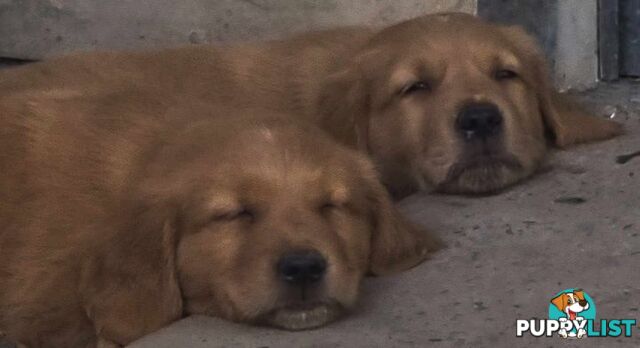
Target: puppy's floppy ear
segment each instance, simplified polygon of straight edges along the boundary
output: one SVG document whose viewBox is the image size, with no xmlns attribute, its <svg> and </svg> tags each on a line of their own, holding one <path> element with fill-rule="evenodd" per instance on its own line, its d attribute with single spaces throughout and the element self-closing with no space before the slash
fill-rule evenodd
<svg viewBox="0 0 640 348">
<path fill-rule="evenodd" d="M 551 303 L 557 308 L 564 313 L 564 309 L 567 307 L 568 303 L 568 295 L 564 293 L 561 293 L 561 294 L 551 300 Z"/>
<path fill-rule="evenodd" d="M 399 272 L 413 267 L 425 260 L 430 254 L 441 248 L 443 244 L 438 237 L 407 220 L 394 205 L 388 193 L 376 176 L 372 174 L 369 178 L 369 200 L 371 209 L 373 230 L 371 239 L 369 272 L 374 275 L 382 275 Z"/>
<path fill-rule="evenodd" d="M 346 144 L 365 152 L 368 150 L 369 107 L 369 98 L 364 78 L 359 67 L 361 58 L 354 58 L 342 68 L 331 74 L 322 82 L 317 103 L 319 112 L 320 122 L 322 128 L 342 143 Z"/>
<path fill-rule="evenodd" d="M 615 122 L 592 115 L 573 101 L 570 97 L 555 90 L 544 54 L 534 38 L 523 29 L 517 26 L 503 28 L 507 38 L 516 49 L 518 55 L 524 60 L 523 66 L 531 70 L 525 74 L 531 87 L 536 90 L 542 117 L 547 128 L 550 132 L 555 145 L 562 148 L 580 143 L 607 139 L 623 133 L 622 126 Z"/>
<path fill-rule="evenodd" d="M 579 143 L 608 139 L 623 133 L 623 129 L 620 124 L 607 119 L 601 118 L 590 114 L 566 95 L 561 94 L 551 89 L 547 89 L 540 97 L 541 101 L 542 114 L 546 125 L 553 135 L 553 141 L 555 145 L 562 148 Z"/>
<path fill-rule="evenodd" d="M 574 291 L 574 295 L 580 300 L 585 300 L 584 291 L 579 289 L 575 289 Z"/>
<path fill-rule="evenodd" d="M 176 272 L 175 259 L 176 241 L 175 218 L 170 207 L 158 207 L 132 209 L 132 213 L 113 235 L 106 239 L 98 254 L 82 271 L 81 292 L 87 314 L 93 323 L 98 337 L 102 340 L 125 345 L 142 336 L 157 330 L 182 317 L 182 300 Z"/>
</svg>

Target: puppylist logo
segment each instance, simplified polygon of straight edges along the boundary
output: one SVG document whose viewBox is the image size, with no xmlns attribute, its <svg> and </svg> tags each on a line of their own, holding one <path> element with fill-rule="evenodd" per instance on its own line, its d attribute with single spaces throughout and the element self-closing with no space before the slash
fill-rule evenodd
<svg viewBox="0 0 640 348">
<path fill-rule="evenodd" d="M 636 324 L 636 319 L 604 319 L 596 320 L 596 308 L 595 303 L 591 297 L 581 289 L 570 288 L 559 292 L 550 300 L 549 309 L 549 319 L 534 319 L 524 320 L 520 319 L 516 321 L 516 337 L 522 337 L 527 333 L 534 337 L 551 337 L 555 335 L 568 339 L 581 339 L 587 337 L 632 337 L 632 331 Z"/>
</svg>

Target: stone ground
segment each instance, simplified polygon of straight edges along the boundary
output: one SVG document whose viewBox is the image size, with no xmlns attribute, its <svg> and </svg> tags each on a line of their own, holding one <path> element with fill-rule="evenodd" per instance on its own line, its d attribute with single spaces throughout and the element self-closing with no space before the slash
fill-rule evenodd
<svg viewBox="0 0 640 348">
<path fill-rule="evenodd" d="M 615 140 L 554 152 L 538 176 L 498 195 L 476 198 L 425 194 L 412 196 L 399 203 L 410 217 L 442 235 L 449 247 L 424 264 L 398 276 L 366 279 L 361 303 L 351 316 L 321 329 L 303 332 L 290 332 L 235 324 L 208 317 L 190 317 L 132 344 L 134 348 L 213 347 L 403 347 L 418 346 L 449 347 L 595 347 L 640 346 L 640 327 L 634 327 L 632 338 L 591 338 L 570 342 L 556 338 L 516 338 L 515 319 L 547 318 L 549 300 L 558 292 L 567 288 L 580 287 L 590 294 L 596 304 L 598 318 L 640 318 L 640 278 L 637 271 L 640 261 L 640 157 L 623 164 L 616 164 L 616 157 L 640 150 L 640 81 L 626 81 L 612 84 L 602 84 L 596 89 L 580 95 L 600 115 L 616 113 L 615 119 L 626 124 L 627 134 Z"/>
</svg>

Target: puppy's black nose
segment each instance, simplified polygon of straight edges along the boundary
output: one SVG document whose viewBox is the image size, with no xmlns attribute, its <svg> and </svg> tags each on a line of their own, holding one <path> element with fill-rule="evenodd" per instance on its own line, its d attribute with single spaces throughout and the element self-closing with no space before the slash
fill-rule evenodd
<svg viewBox="0 0 640 348">
<path fill-rule="evenodd" d="M 589 302 L 585 299 L 583 300 L 579 300 L 579 302 L 580 306 L 585 307 L 588 303 Z"/>
<path fill-rule="evenodd" d="M 475 104 L 470 104 L 464 107 L 458 114 L 456 122 L 456 126 L 459 132 L 463 135 L 465 139 L 470 140 L 474 138 L 487 138 L 499 134 L 502 128 L 503 118 L 501 113 L 496 105 L 488 103 L 479 103 Z"/>
<path fill-rule="evenodd" d="M 316 282 L 322 279 L 326 271 L 327 263 L 324 257 L 316 251 L 312 250 L 305 250 L 301 251 L 296 251 L 287 253 L 280 258 L 277 265 L 277 270 L 280 276 L 285 282 L 298 285 L 299 284 L 307 284 Z"/>
</svg>

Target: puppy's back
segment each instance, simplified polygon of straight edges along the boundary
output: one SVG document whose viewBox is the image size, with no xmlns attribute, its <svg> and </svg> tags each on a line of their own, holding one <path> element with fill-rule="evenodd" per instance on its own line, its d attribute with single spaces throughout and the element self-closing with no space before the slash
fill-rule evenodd
<svg viewBox="0 0 640 348">
<path fill-rule="evenodd" d="M 155 99 L 150 96 L 130 91 L 92 95 L 86 91 L 59 90 L 55 92 L 18 93 L 0 99 L 0 218 L 0 330 L 5 330 L 13 337 L 31 337 L 25 344 L 51 346 L 66 346 L 66 342 L 91 342 L 94 330 L 80 301 L 79 284 L 85 261 L 102 251 L 116 232 L 126 224 L 123 206 L 146 158 L 162 144 L 165 132 L 173 132 L 179 123 L 189 124 L 189 107 L 180 112 L 172 109 L 176 101 Z M 54 332 L 44 344 L 33 332 Z M 44 317 L 40 313 L 52 313 Z"/>
<path fill-rule="evenodd" d="M 342 60 L 351 58 L 351 52 L 364 43 L 373 33 L 369 28 L 349 27 L 331 30 L 307 33 L 281 40 L 255 43 L 243 43 L 225 46 L 197 45 L 167 49 L 132 52 L 81 52 L 19 67 L 0 71 L 0 98 L 18 92 L 47 91 L 70 88 L 103 93 L 127 89 L 150 91 L 167 97 L 172 96 L 189 97 L 245 107 L 259 107 L 277 111 L 308 111 L 315 98 L 320 83 Z"/>
</svg>

